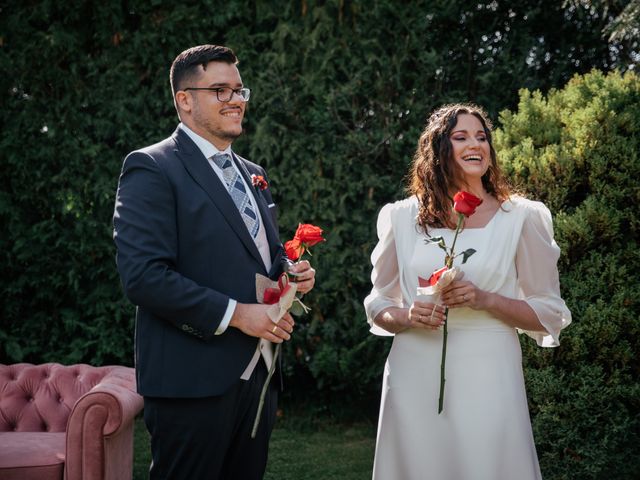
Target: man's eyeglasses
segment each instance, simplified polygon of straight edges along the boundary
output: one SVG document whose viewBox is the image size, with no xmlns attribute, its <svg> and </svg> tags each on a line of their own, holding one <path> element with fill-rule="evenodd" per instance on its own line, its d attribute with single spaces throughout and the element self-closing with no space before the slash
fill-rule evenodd
<svg viewBox="0 0 640 480">
<path fill-rule="evenodd" d="M 235 94 L 241 97 L 243 101 L 248 102 L 249 100 L 251 92 L 249 88 L 240 88 L 234 89 L 230 87 L 189 87 L 182 90 L 185 91 L 193 90 L 197 91 L 200 90 L 216 92 L 217 100 L 221 102 L 228 102 L 232 100 L 233 94 Z"/>
</svg>

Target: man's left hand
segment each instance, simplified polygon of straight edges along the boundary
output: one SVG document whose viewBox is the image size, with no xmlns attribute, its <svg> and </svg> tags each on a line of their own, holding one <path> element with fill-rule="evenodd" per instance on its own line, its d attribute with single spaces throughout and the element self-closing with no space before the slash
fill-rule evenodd
<svg viewBox="0 0 640 480">
<path fill-rule="evenodd" d="M 308 293 L 314 287 L 315 281 L 315 271 L 307 260 L 303 260 L 301 261 L 290 265 L 288 271 L 294 278 L 294 280 L 297 285 L 297 291 L 303 294 Z"/>
</svg>

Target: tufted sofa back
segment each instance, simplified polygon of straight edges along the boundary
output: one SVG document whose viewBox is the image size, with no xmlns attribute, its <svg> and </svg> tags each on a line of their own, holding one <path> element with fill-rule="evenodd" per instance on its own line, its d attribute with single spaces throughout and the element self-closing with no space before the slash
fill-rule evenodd
<svg viewBox="0 0 640 480">
<path fill-rule="evenodd" d="M 99 367 L 82 364 L 66 366 L 55 363 L 35 365 L 23 363 L 10 365 L 0 365 L 0 432 L 65 432 L 70 412 L 78 398 L 91 389 L 116 367 L 111 366 Z"/>
</svg>

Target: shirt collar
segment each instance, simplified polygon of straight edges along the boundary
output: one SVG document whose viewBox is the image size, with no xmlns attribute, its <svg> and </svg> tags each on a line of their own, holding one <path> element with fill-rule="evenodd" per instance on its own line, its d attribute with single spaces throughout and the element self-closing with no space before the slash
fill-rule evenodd
<svg viewBox="0 0 640 480">
<path fill-rule="evenodd" d="M 180 122 L 179 126 L 194 142 L 199 149 L 200 149 L 204 156 L 208 159 L 219 153 L 225 153 L 232 156 L 231 147 L 230 145 L 223 151 L 218 150 L 213 144 L 199 135 L 194 132 L 188 127 L 184 123 Z"/>
</svg>

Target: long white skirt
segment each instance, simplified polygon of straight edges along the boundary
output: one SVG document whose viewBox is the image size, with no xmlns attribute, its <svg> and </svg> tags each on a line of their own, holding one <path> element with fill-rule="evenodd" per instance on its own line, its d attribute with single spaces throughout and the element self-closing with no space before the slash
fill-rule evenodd
<svg viewBox="0 0 640 480">
<path fill-rule="evenodd" d="M 541 476 L 530 423 L 521 362 L 521 352 L 517 332 L 497 320 L 488 318 L 477 319 L 478 313 L 467 310 L 476 317 L 449 327 L 447 355 L 444 411 L 437 414 L 438 405 L 442 338 L 442 331 L 409 330 L 396 335 L 385 366 L 373 479 L 381 480 L 540 480 Z"/>
</svg>

